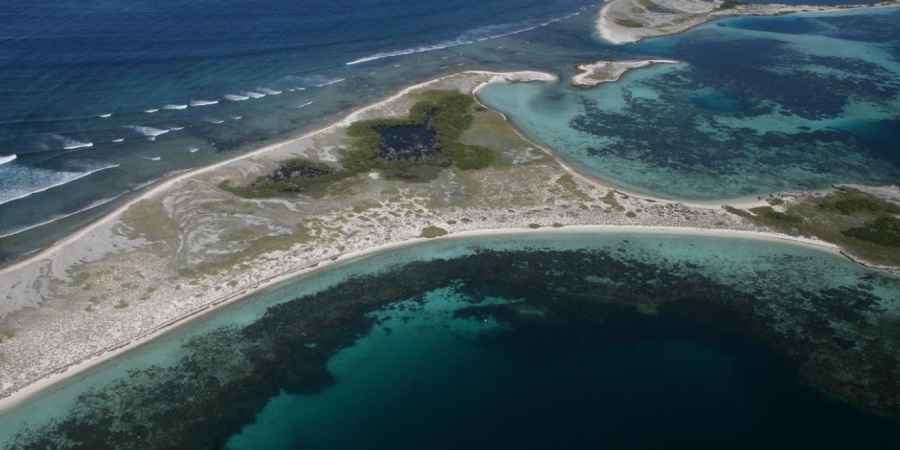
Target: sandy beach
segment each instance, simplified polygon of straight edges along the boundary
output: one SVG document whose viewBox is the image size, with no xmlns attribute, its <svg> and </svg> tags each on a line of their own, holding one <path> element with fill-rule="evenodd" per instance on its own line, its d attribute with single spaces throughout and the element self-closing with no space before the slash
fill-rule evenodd
<svg viewBox="0 0 900 450">
<path fill-rule="evenodd" d="M 165 325 L 149 331 L 126 342 L 117 345 L 46 375 L 9 395 L 0 399 L 0 413 L 7 411 L 27 400 L 88 370 L 146 344 L 178 327 L 228 305 L 254 295 L 264 290 L 315 272 L 355 262 L 372 255 L 422 244 L 434 240 L 426 238 L 415 238 L 407 241 L 390 243 L 333 257 L 298 270 L 283 274 L 265 281 L 254 288 L 222 299 L 210 305 L 202 307 L 188 314 L 171 320 Z M 470 231 L 434 238 L 441 240 L 456 240 L 481 237 L 539 234 L 627 233 L 664 234 L 739 238 L 781 242 L 813 248 L 840 255 L 840 249 L 835 245 L 822 241 L 773 233 L 735 230 L 714 230 L 698 228 L 598 225 L 586 225 L 536 230 L 514 228 Z"/>
<path fill-rule="evenodd" d="M 254 227 L 276 231 L 304 216 L 314 221 L 302 227 L 317 231 L 290 245 L 243 258 L 240 271 L 231 266 L 180 281 L 181 271 L 172 261 L 199 261 L 235 249 L 213 239 L 191 237 L 192 228 L 201 224 L 200 235 L 234 222 L 234 210 L 216 210 L 235 200 L 223 196 L 218 184 L 236 175 L 248 180 L 279 160 L 300 155 L 331 155 L 332 141 L 342 139 L 341 129 L 360 119 L 405 114 L 411 103 L 410 96 L 426 88 L 457 89 L 475 94 L 487 84 L 501 82 L 558 81 L 549 73 L 471 71 L 422 82 L 352 113 L 328 127 L 166 180 L 89 226 L 24 261 L 0 271 L 0 287 L 21 296 L 19 304 L 7 303 L 0 312 L 7 314 L 29 302 L 43 306 L 22 311 L 21 324 L 39 323 L 42 329 L 22 328 L 0 351 L 21 356 L 19 365 L 0 367 L 0 411 L 7 410 L 50 387 L 146 343 L 180 325 L 283 282 L 371 255 L 428 241 L 418 235 L 424 227 L 440 224 L 449 233 L 438 240 L 533 233 L 595 233 L 636 232 L 764 239 L 817 248 L 839 254 L 839 247 L 822 241 L 767 232 L 720 209 L 723 202 L 744 208 L 767 204 L 759 199 L 705 203 L 676 201 L 617 191 L 568 165 L 550 150 L 527 140 L 519 130 L 502 131 L 504 167 L 483 173 L 443 172 L 426 186 L 394 185 L 376 171 L 358 179 L 342 195 L 346 203 L 329 200 L 320 204 L 302 199 L 243 200 L 241 204 Z M 173 236 L 171 249 L 150 245 L 156 238 L 145 232 L 132 235 L 142 224 L 128 221 L 128 214 L 151 202 L 184 233 Z M 101 303 L 97 290 L 129 296 L 124 307 Z M 89 274 L 90 286 L 73 275 L 74 269 Z M 39 283 L 40 299 L 26 289 Z M 489 123 L 494 113 L 486 110 L 484 121 Z"/>
<path fill-rule="evenodd" d="M 741 4 L 722 9 L 723 1 L 708 2 L 697 0 L 660 0 L 648 2 L 656 8 L 645 9 L 646 3 L 639 0 L 612 0 L 602 8 L 596 22 L 596 32 L 601 39 L 612 44 L 624 44 L 637 42 L 646 38 L 678 34 L 714 19 L 745 16 L 771 16 L 789 14 L 815 13 L 870 8 L 897 7 L 897 4 L 886 2 L 868 5 L 847 5 L 839 6 L 767 4 Z"/>
</svg>

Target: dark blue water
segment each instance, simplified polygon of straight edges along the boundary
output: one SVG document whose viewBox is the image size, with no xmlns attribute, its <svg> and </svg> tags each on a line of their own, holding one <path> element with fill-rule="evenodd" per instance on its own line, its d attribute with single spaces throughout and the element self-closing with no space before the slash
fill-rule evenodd
<svg viewBox="0 0 900 450">
<path fill-rule="evenodd" d="M 619 308 L 582 309 L 576 312 L 535 315 L 510 329 L 498 326 L 496 317 L 477 315 L 470 322 L 454 318 L 432 303 L 455 304 L 459 308 L 485 301 L 445 289 L 424 294 L 424 307 L 412 300 L 379 313 L 379 327 L 329 363 L 337 383 L 314 395 L 280 395 L 226 447 L 233 450 L 265 447 L 269 449 L 529 449 L 601 447 L 623 449 L 690 449 L 891 448 L 900 443 L 900 426 L 859 412 L 803 383 L 788 365 L 759 343 L 715 325 L 674 317 L 643 317 Z"/>
<path fill-rule="evenodd" d="M 439 241 L 373 256 L 299 279 L 213 313 L 93 369 L 0 416 L 0 447 L 43 450 L 64 442 L 80 442 L 75 448 L 308 449 L 444 449 L 649 448 L 896 449 L 900 443 L 896 356 L 897 334 L 884 331 L 896 322 L 900 278 L 861 267 L 839 255 L 778 242 L 683 235 L 557 233 Z"/>
</svg>

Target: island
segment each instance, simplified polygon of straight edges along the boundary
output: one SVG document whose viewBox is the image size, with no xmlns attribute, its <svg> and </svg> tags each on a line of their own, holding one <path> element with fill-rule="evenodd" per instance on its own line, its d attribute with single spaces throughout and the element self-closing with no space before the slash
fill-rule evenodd
<svg viewBox="0 0 900 450">
<path fill-rule="evenodd" d="M 168 179 L 97 222 L 53 246 L 0 271 L 0 403 L 4 410 L 55 382 L 151 340 L 179 324 L 291 278 L 372 253 L 434 239 L 507 233 L 627 230 L 749 237 L 811 246 L 842 254 L 871 267 L 896 272 L 900 242 L 900 187 L 840 186 L 826 192 L 778 193 L 744 202 L 686 202 L 625 192 L 583 174 L 546 148 L 528 140 L 501 114 L 477 102 L 478 90 L 491 83 L 559 83 L 556 75 L 531 71 L 511 72 L 465 71 L 412 86 L 318 131 Z M 889 356 L 900 336 L 882 334 L 884 324 L 897 323 L 889 310 L 867 322 L 845 312 L 854 305 L 806 304 L 803 315 L 793 318 L 784 304 L 762 308 L 748 320 L 779 344 L 816 383 L 857 405 L 896 415 L 898 368 Z M 719 16 L 800 12 L 806 7 L 731 4 L 727 2 L 617 0 L 604 7 L 598 23 L 601 37 L 617 44 L 677 32 Z M 627 71 L 674 60 L 602 61 L 578 66 L 583 72 L 570 82 L 584 88 L 619 79 Z M 860 345 L 861 351 L 848 352 L 820 338 L 830 330 L 814 328 L 813 316 L 840 326 L 841 345 Z M 866 385 L 841 390 L 847 378 L 870 380 Z M 650 315 L 654 305 L 634 305 Z M 792 330 L 809 325 L 799 337 Z M 884 342 L 868 346 L 875 335 Z"/>
<path fill-rule="evenodd" d="M 811 5 L 788 5 L 773 3 L 748 3 L 740 1 L 724 0 L 707 1 L 701 0 L 612 0 L 603 7 L 596 23 L 597 34 L 601 39 L 614 44 L 623 44 L 636 42 L 645 38 L 676 34 L 712 20 L 729 17 L 750 16 L 771 16 L 795 13 L 832 11 L 861 8 L 897 6 L 896 0 L 892 0 L 866 5 L 847 5 L 833 6 Z"/>
</svg>

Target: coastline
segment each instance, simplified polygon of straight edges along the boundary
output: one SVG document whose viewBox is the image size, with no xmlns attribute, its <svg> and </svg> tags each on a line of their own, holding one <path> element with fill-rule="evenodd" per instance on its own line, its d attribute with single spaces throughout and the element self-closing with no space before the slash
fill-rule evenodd
<svg viewBox="0 0 900 450">
<path fill-rule="evenodd" d="M 647 60 L 621 61 L 603 60 L 588 64 L 577 65 L 577 68 L 583 72 L 572 77 L 571 82 L 575 87 L 589 89 L 597 86 L 602 83 L 615 82 L 631 70 L 647 67 L 654 64 L 678 64 L 682 61 L 667 59 L 651 59 Z M 605 71 L 607 76 L 602 78 L 597 76 L 599 71 Z"/>
<path fill-rule="evenodd" d="M 595 23 L 595 30 L 598 37 L 605 42 L 616 45 L 635 43 L 647 38 L 676 35 L 690 30 L 698 26 L 720 19 L 739 17 L 834 13 L 898 7 L 900 4 L 884 2 L 870 4 L 848 5 L 790 5 L 774 3 L 768 4 L 743 4 L 724 10 L 717 7 L 725 2 L 718 0 L 708 3 L 689 0 L 659 0 L 649 2 L 662 7 L 662 12 L 643 10 L 643 4 L 637 0 L 611 0 L 602 7 Z M 673 12 L 678 18 L 670 21 Z M 631 26 L 632 22 L 641 26 Z M 619 25 L 617 21 L 628 25 Z"/>
<path fill-rule="evenodd" d="M 721 199 L 706 201 L 697 201 L 665 198 L 632 191 L 615 185 L 606 180 L 601 180 L 593 177 L 572 165 L 547 146 L 535 142 L 522 130 L 511 121 L 505 114 L 498 111 L 507 123 L 522 139 L 530 142 L 555 160 L 557 164 L 570 174 L 577 177 L 582 181 L 593 186 L 628 196 L 663 204 L 677 204 L 695 208 L 712 209 L 720 209 L 725 205 L 732 206 L 743 209 L 769 205 L 765 200 L 748 197 Z M 490 83 L 483 83 L 471 91 L 477 102 L 483 107 L 488 108 L 477 95 L 479 90 Z M 502 78 L 492 82 L 503 82 Z"/>
<path fill-rule="evenodd" d="M 282 283 L 337 265 L 352 262 L 371 255 L 428 242 L 427 238 L 404 238 L 400 240 L 374 242 L 365 248 L 336 254 L 309 261 L 301 267 L 294 267 L 259 281 L 248 287 L 242 286 L 230 292 L 224 292 L 211 300 L 157 326 L 88 354 L 67 365 L 35 377 L 6 395 L 0 397 L 0 413 L 8 411 L 25 401 L 75 376 L 153 340 L 174 329 L 212 312 Z M 369 112 L 385 113 L 380 108 L 416 90 L 433 85 L 459 75 L 455 74 L 430 80 L 407 87 L 380 101 L 355 110 L 339 121 L 321 129 L 278 143 L 266 146 L 243 155 L 180 174 L 157 185 L 86 227 L 26 260 L 0 270 L 0 274 L 12 272 L 60 252 L 62 248 L 119 219 L 127 210 L 141 201 L 153 198 L 191 178 L 255 156 L 268 153 L 332 130 L 347 126 Z M 767 240 L 812 247 L 838 255 L 843 254 L 838 246 L 822 241 L 769 232 L 734 229 L 715 229 L 685 226 L 598 224 L 566 224 L 561 228 L 543 227 L 539 229 L 501 227 L 454 231 L 437 239 L 453 239 L 524 234 L 583 233 L 640 233 L 696 235 Z M 506 122 L 517 135 L 549 156 L 563 171 L 596 188 L 664 205 L 676 205 L 720 211 L 723 203 L 744 207 L 766 205 L 764 200 L 734 203 L 719 201 L 704 203 L 678 201 L 619 191 L 569 165 L 550 149 L 532 142 L 501 113 Z M 470 90 L 478 102 L 477 92 L 486 85 L 498 82 L 559 81 L 555 75 L 531 71 L 509 72 L 468 71 L 463 74 L 486 77 Z"/>
<path fill-rule="evenodd" d="M 208 314 L 286 282 L 340 265 L 352 263 L 364 258 L 386 252 L 415 246 L 435 240 L 454 240 L 483 237 L 508 236 L 543 234 L 597 234 L 601 233 L 668 234 L 763 240 L 818 249 L 836 255 L 845 256 L 836 245 L 822 241 L 768 232 L 656 226 L 584 225 L 575 225 L 558 228 L 532 229 L 513 228 L 466 231 L 435 238 L 416 238 L 405 241 L 388 243 L 328 258 L 299 269 L 290 271 L 267 280 L 250 289 L 226 296 L 215 302 L 201 307 L 131 339 L 111 346 L 38 378 L 9 394 L 0 398 L 0 414 L 6 413 L 25 402 L 60 385 L 74 377 L 141 346 L 152 342 L 163 335 Z"/>
</svg>

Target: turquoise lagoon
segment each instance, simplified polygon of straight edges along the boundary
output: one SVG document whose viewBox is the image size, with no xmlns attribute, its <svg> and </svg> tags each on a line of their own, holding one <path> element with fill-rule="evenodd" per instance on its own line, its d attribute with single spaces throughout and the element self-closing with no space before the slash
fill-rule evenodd
<svg viewBox="0 0 900 450">
<path fill-rule="evenodd" d="M 694 448 L 895 448 L 900 441 L 900 423 L 846 404 L 801 380 L 809 380 L 859 404 L 849 392 L 863 384 L 875 393 L 891 396 L 892 382 L 873 373 L 842 373 L 834 367 L 877 365 L 883 357 L 864 343 L 875 331 L 865 323 L 895 319 L 900 303 L 900 279 L 858 266 L 838 256 L 813 248 L 745 238 L 702 237 L 685 234 L 580 233 L 576 232 L 443 240 L 374 255 L 286 283 L 175 330 L 0 417 L 0 440 L 7 448 L 47 448 L 59 442 L 79 443 L 74 448 L 267 448 L 271 449 L 434 448 L 572 448 L 584 446 Z M 862 362 L 842 352 L 847 344 L 871 359 Z M 839 366 L 822 366 L 822 353 L 830 352 Z"/>
<path fill-rule="evenodd" d="M 676 199 L 711 200 L 763 195 L 786 190 L 826 188 L 837 183 L 893 184 L 900 178 L 900 11 L 890 10 L 764 18 L 727 19 L 707 24 L 681 35 L 654 39 L 623 47 L 636 58 L 665 57 L 683 61 L 676 65 L 658 65 L 628 73 L 621 81 L 585 91 L 573 89 L 567 83 L 494 85 L 478 92 L 482 102 L 505 113 L 526 135 L 548 146 L 581 171 L 630 191 Z"/>
</svg>

